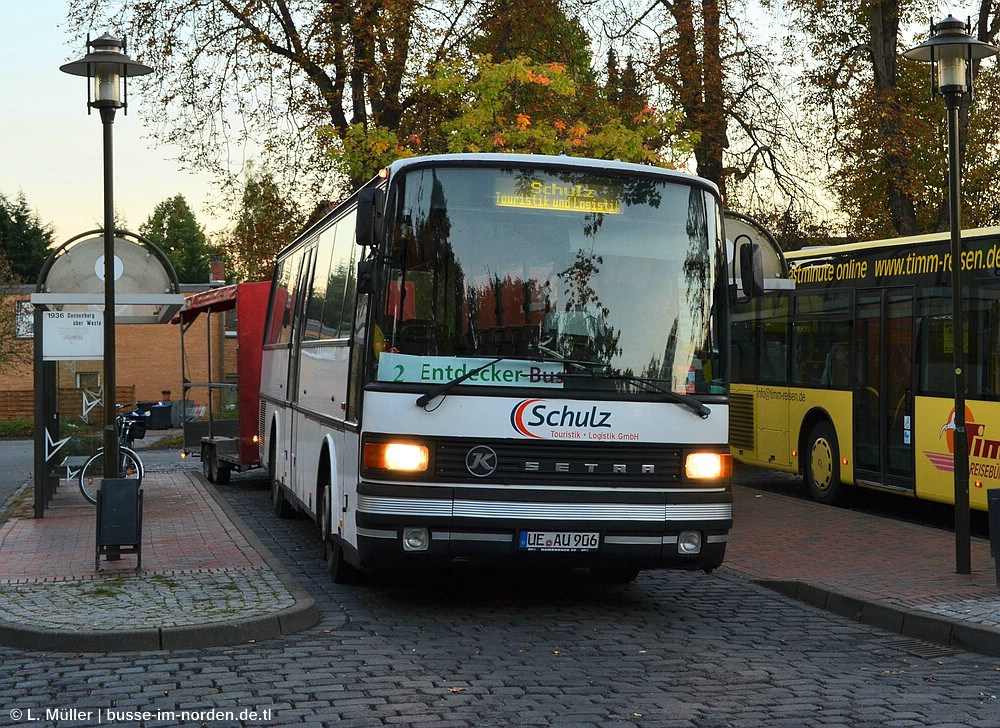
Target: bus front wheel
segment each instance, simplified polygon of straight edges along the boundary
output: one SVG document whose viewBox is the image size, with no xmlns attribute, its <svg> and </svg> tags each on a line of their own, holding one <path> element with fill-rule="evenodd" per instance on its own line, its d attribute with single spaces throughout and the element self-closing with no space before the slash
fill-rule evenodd
<svg viewBox="0 0 1000 728">
<path fill-rule="evenodd" d="M 804 470 L 805 480 L 812 498 L 818 502 L 832 505 L 842 503 L 846 496 L 846 486 L 840 481 L 840 456 L 836 432 L 830 422 L 820 422 L 813 427 L 809 436 Z"/>
<path fill-rule="evenodd" d="M 328 486 L 323 490 L 322 507 L 320 518 L 326 570 L 332 581 L 339 584 L 351 584 L 358 583 L 362 577 L 362 572 L 347 562 L 337 535 L 333 533 L 333 522 L 334 514 L 332 498 L 332 488 Z"/>
<path fill-rule="evenodd" d="M 294 508 L 287 499 L 277 478 L 277 469 L 275 461 L 276 449 L 273 443 L 273 434 L 272 436 L 272 442 L 269 448 L 268 475 L 270 480 L 271 494 L 271 502 L 272 510 L 278 517 L 283 519 L 291 517 L 294 513 Z"/>
</svg>

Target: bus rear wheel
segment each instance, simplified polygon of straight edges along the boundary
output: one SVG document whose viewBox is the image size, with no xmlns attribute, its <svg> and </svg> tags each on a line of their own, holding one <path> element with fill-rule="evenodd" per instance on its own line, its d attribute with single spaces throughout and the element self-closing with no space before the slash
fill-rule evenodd
<svg viewBox="0 0 1000 728">
<path fill-rule="evenodd" d="M 840 463 L 839 446 L 835 430 L 830 422 L 819 422 L 810 431 L 805 457 L 804 478 L 812 499 L 818 502 L 831 505 L 843 503 L 847 495 L 847 488 L 840 480 Z"/>
</svg>

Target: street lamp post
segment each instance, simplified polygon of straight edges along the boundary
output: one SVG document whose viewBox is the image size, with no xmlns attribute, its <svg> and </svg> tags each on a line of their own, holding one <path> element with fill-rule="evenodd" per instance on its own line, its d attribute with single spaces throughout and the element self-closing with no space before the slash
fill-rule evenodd
<svg viewBox="0 0 1000 728">
<path fill-rule="evenodd" d="M 88 108 L 98 108 L 103 126 L 104 225 L 104 258 L 103 262 L 104 296 L 103 336 L 104 340 L 103 365 L 103 406 L 104 410 L 103 437 L 105 478 L 119 477 L 118 468 L 119 452 L 116 424 L 116 401 L 115 296 L 116 258 L 114 252 L 115 227 L 114 222 L 112 128 L 117 108 L 127 109 L 127 78 L 152 73 L 151 68 L 130 59 L 124 52 L 124 42 L 105 34 L 94 40 L 87 39 L 88 53 L 78 60 L 61 66 L 60 70 L 69 74 L 88 78 Z M 89 79 L 93 79 L 92 94 Z"/>
<path fill-rule="evenodd" d="M 960 207 L 961 197 L 961 168 L 959 112 L 963 98 L 972 93 L 973 62 L 996 55 L 999 49 L 968 34 L 969 25 L 950 15 L 936 25 L 932 21 L 930 36 L 927 41 L 903 53 L 905 58 L 931 63 L 932 91 L 943 96 L 947 110 L 949 163 L 949 195 L 954 375 L 954 481 L 956 560 L 956 573 L 971 574 L 971 558 L 969 482 L 969 445 L 966 424 L 965 387 L 965 352 L 964 319 L 961 270 L 962 251 Z"/>
</svg>

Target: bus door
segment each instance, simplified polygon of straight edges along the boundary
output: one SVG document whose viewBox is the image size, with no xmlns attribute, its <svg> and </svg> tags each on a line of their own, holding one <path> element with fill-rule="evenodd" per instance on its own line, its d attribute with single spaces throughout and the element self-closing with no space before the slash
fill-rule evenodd
<svg viewBox="0 0 1000 728">
<path fill-rule="evenodd" d="M 299 375 L 300 346 L 302 339 L 305 313 L 309 298 L 312 267 L 313 248 L 307 248 L 305 252 L 292 292 L 292 311 L 290 355 L 286 393 L 286 400 L 293 405 L 297 400 L 297 386 Z"/>
<path fill-rule="evenodd" d="M 914 488 L 913 431 L 913 290 L 909 288 L 859 290 L 856 303 L 855 348 L 854 437 L 855 481 L 861 484 L 910 491 Z"/>
<path fill-rule="evenodd" d="M 312 265 L 315 249 L 315 245 L 305 249 L 301 266 L 293 291 L 293 317 L 291 325 L 291 342 L 290 346 L 286 395 L 287 403 L 292 407 L 290 420 L 288 424 L 289 442 L 288 453 L 290 470 L 287 485 L 291 487 L 293 492 L 301 498 L 303 493 L 299 483 L 301 479 L 298 466 L 298 431 L 301 426 L 301 416 L 295 406 L 299 399 L 299 388 L 301 353 L 301 344 L 303 337 L 307 307 L 311 289 Z"/>
</svg>

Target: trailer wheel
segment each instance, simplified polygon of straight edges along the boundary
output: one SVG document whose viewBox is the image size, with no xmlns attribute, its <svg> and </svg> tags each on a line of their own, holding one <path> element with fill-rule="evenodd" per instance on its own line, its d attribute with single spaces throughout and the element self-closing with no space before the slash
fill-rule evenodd
<svg viewBox="0 0 1000 728">
<path fill-rule="evenodd" d="M 203 443 L 201 447 L 201 458 L 203 474 L 206 479 L 211 483 L 215 484 L 217 481 L 217 463 L 214 456 L 215 449 L 207 443 Z"/>
<path fill-rule="evenodd" d="M 225 485 L 230 482 L 231 468 L 219 462 L 217 454 L 217 450 L 215 446 L 207 443 L 202 443 L 201 455 L 203 474 L 208 481 L 213 484 Z"/>
</svg>

